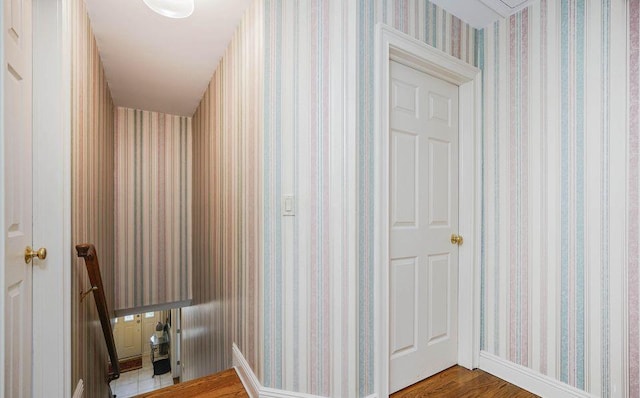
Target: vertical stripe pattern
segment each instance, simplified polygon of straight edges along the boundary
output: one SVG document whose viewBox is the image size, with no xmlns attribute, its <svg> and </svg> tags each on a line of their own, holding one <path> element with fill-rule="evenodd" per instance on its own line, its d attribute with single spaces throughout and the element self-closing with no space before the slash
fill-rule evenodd
<svg viewBox="0 0 640 398">
<path fill-rule="evenodd" d="M 541 147 L 544 148 L 548 145 L 548 131 L 550 123 L 548 122 L 546 104 L 548 77 L 548 71 L 546 66 L 548 61 L 548 19 L 547 15 L 548 5 L 548 0 L 541 0 L 540 5 L 540 61 L 538 65 L 540 72 L 540 85 L 541 89 L 539 103 L 540 109 L 541 143 Z M 542 282 L 540 286 L 539 296 L 540 300 L 540 319 L 539 328 L 540 334 L 539 355 L 540 373 L 547 374 L 547 363 L 548 359 L 547 338 L 548 316 L 546 309 L 548 306 L 548 295 L 547 291 L 548 287 L 546 283 Z M 548 180 L 548 160 L 547 151 L 543 150 L 540 153 L 541 174 L 540 183 L 540 194 L 539 199 L 541 220 L 539 240 L 543 243 L 547 237 L 547 216 L 548 212 L 547 189 L 545 189 L 545 184 Z M 540 266 L 540 280 L 545 281 L 548 277 L 549 273 L 548 264 L 548 245 L 542 243 L 541 247 Z"/>
<path fill-rule="evenodd" d="M 628 65 L 629 93 L 628 124 L 629 128 L 628 161 L 628 238 L 629 242 L 628 249 L 628 333 L 629 355 L 628 359 L 629 387 L 629 397 L 635 398 L 640 397 L 640 277 L 640 146 L 640 0 L 629 0 L 628 5 Z"/>
<path fill-rule="evenodd" d="M 629 396 L 638 397 L 638 263 L 638 47 L 638 2 L 628 2 L 629 47 L 629 154 L 627 199 L 610 195 L 612 158 L 624 155 L 610 153 L 612 112 L 611 99 L 623 96 L 622 85 L 612 86 L 611 65 L 625 61 L 611 58 L 611 35 L 615 26 L 621 26 L 620 14 L 611 14 L 612 5 L 619 8 L 622 4 L 614 1 L 568 0 L 554 2 L 542 0 L 478 33 L 478 46 L 484 46 L 483 79 L 483 187 L 482 220 L 482 349 L 595 395 L 606 397 L 614 395 L 611 367 L 624 354 L 611 352 L 612 337 L 624 327 L 610 322 L 616 309 L 611 298 L 612 272 L 620 270 L 621 264 L 609 262 L 611 258 L 622 258 L 620 250 L 628 250 L 629 333 Z M 625 200 L 628 204 L 628 245 L 612 245 L 609 239 L 612 211 L 623 207 Z"/>
<path fill-rule="evenodd" d="M 114 263 L 114 173 L 114 111 L 113 104 L 95 40 L 83 0 L 72 0 L 69 7 L 71 61 L 71 97 L 72 177 L 71 207 L 72 229 L 71 234 L 72 244 L 91 243 L 95 245 L 100 262 L 102 276 L 108 307 L 113 311 Z M 95 397 L 107 396 L 107 386 L 104 380 L 108 356 L 94 300 L 90 295 L 81 302 L 77 299 L 81 291 L 89 289 L 90 285 L 84 261 L 73 256 L 71 267 L 71 332 L 71 346 L 72 386 L 76 385 L 79 379 L 84 380 L 85 396 Z"/>
<path fill-rule="evenodd" d="M 358 210 L 358 277 L 359 299 L 358 308 L 359 320 L 358 325 L 359 345 L 358 349 L 359 367 L 359 396 L 363 397 L 373 393 L 374 377 L 374 338 L 373 277 L 374 273 L 373 264 L 373 254 L 374 248 L 372 244 L 374 232 L 373 203 L 373 174 L 374 170 L 373 147 L 374 138 L 373 134 L 374 96 L 373 82 L 374 76 L 374 48 L 375 26 L 380 12 L 376 6 L 377 2 L 366 0 L 359 0 L 358 9 L 358 42 L 360 42 L 358 57 L 358 145 L 359 151 L 358 180 L 358 193 L 359 197 Z"/>
<path fill-rule="evenodd" d="M 602 230 L 600 246 L 601 254 L 601 282 L 600 289 L 602 314 L 601 325 L 601 350 L 602 354 L 600 367 L 602 380 L 601 397 L 606 398 L 610 397 L 610 363 L 611 359 L 609 354 L 610 340 L 610 317 L 609 310 L 610 306 L 609 249 L 609 157 L 609 112 L 610 104 L 609 100 L 610 46 L 610 30 L 611 26 L 610 15 L 611 0 L 602 0 L 602 27 L 601 31 L 602 49 L 602 64 L 601 69 L 602 83 L 601 90 L 603 108 L 601 117 L 602 135 L 601 141 L 602 151 L 600 188 L 602 209 L 601 216 L 601 226 Z"/>
<path fill-rule="evenodd" d="M 350 366 L 341 359 L 348 352 L 347 341 L 349 323 L 347 297 L 344 281 L 348 274 L 348 263 L 342 262 L 349 254 L 347 199 L 345 188 L 351 186 L 346 176 L 346 163 L 352 159 L 344 157 L 347 135 L 344 127 L 345 109 L 340 105 L 344 98 L 344 33 L 347 25 L 345 15 L 346 3 L 339 0 L 296 2 L 265 0 L 264 103 L 264 147 L 263 191 L 264 201 L 264 331 L 263 384 L 269 387 L 324 396 L 341 396 L 351 375 L 335 370 Z M 282 197 L 292 194 L 295 204 L 295 217 L 283 216 Z"/>
<path fill-rule="evenodd" d="M 585 334 L 584 315 L 584 287 L 584 159 L 584 29 L 585 7 L 584 0 L 570 1 L 562 1 L 561 54 L 562 107 L 561 112 L 562 161 L 561 244 L 561 369 L 560 380 L 584 390 L 584 342 Z"/>
<path fill-rule="evenodd" d="M 526 10 L 509 18 L 509 45 L 510 118 L 509 122 L 510 150 L 509 168 L 510 172 L 510 230 L 509 315 L 509 357 L 510 361 L 526 366 L 528 362 L 528 315 L 529 309 L 528 300 L 529 296 L 528 273 L 528 125 L 528 62 L 527 58 L 528 44 L 528 14 Z"/>
<path fill-rule="evenodd" d="M 115 114 L 115 283 L 115 309 L 120 310 L 190 300 L 192 296 L 192 203 L 192 147 L 191 118 L 117 107 Z"/>
<path fill-rule="evenodd" d="M 181 360 L 187 365 L 182 374 L 183 380 L 189 380 L 221 371 L 232 366 L 231 347 L 235 342 L 257 375 L 262 375 L 260 336 L 260 299 L 262 215 L 262 154 L 261 150 L 263 129 L 262 111 L 263 101 L 263 4 L 259 1 L 248 8 L 213 76 L 193 117 L 193 184 L 193 306 L 182 309 L 182 335 Z M 184 131 L 188 126 L 188 119 L 179 118 L 182 124 L 178 131 Z M 181 182 L 175 179 L 176 189 Z"/>
</svg>

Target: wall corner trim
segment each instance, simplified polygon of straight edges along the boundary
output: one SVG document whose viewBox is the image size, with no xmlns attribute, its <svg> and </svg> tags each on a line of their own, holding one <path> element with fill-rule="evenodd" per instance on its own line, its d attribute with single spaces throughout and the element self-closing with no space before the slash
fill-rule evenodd
<svg viewBox="0 0 640 398">
<path fill-rule="evenodd" d="M 250 398 L 259 398 L 260 394 L 260 390 L 262 387 L 259 381 L 247 361 L 238 347 L 235 342 L 232 345 L 232 360 L 233 366 L 236 370 L 240 379 Z"/>
<path fill-rule="evenodd" d="M 595 398 L 596 396 L 583 391 L 526 367 L 508 361 L 485 351 L 480 351 L 479 368 L 510 383 L 543 397 L 589 398 Z"/>
<path fill-rule="evenodd" d="M 233 366 L 238 374 L 239 377 L 250 398 L 324 398 L 319 396 L 308 394 L 270 388 L 262 386 L 260 382 L 242 353 L 235 342 L 232 345 Z"/>
</svg>

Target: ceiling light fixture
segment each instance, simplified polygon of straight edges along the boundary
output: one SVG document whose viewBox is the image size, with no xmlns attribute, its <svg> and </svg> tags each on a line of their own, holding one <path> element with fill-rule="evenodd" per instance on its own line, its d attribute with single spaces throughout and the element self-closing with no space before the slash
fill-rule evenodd
<svg viewBox="0 0 640 398">
<path fill-rule="evenodd" d="M 148 7 L 155 12 L 166 17 L 173 18 L 187 18 L 194 12 L 194 0 L 143 0 Z"/>
</svg>

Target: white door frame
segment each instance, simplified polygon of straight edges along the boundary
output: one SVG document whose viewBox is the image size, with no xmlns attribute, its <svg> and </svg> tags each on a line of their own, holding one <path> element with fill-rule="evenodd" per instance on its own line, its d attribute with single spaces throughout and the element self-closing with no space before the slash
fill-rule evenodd
<svg viewBox="0 0 640 398">
<path fill-rule="evenodd" d="M 62 397 L 71 397 L 71 304 L 71 286 L 72 245 L 71 240 L 71 106 L 70 13 L 68 0 L 33 0 L 33 151 L 34 155 L 33 176 L 33 205 L 34 235 L 33 240 L 35 247 L 46 247 L 48 251 L 47 259 L 33 266 L 33 396 Z"/>
<path fill-rule="evenodd" d="M 480 139 L 481 117 L 481 71 L 476 68 L 384 24 L 378 24 L 376 29 L 374 93 L 375 97 L 374 178 L 375 189 L 374 208 L 374 313 L 378 319 L 374 322 L 375 344 L 375 389 L 380 397 L 387 397 L 389 390 L 389 273 L 388 269 L 389 245 L 389 86 L 390 82 L 389 61 L 393 60 L 432 75 L 459 86 L 459 234 L 464 237 L 464 243 L 459 250 L 458 364 L 470 369 L 478 367 L 480 340 L 480 220 L 481 143 Z"/>
</svg>

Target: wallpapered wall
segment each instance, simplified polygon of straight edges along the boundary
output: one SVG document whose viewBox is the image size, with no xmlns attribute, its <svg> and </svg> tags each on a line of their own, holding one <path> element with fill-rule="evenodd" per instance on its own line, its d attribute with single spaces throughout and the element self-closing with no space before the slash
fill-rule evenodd
<svg viewBox="0 0 640 398">
<path fill-rule="evenodd" d="M 355 337 L 349 342 L 350 335 L 355 336 L 355 302 L 350 316 L 350 295 L 355 287 L 355 228 L 355 199 L 350 203 L 349 194 L 354 191 L 356 162 L 355 139 L 344 125 L 345 114 L 351 105 L 345 102 L 345 74 L 349 2 L 338 0 L 283 1 L 269 0 L 264 2 L 265 16 L 264 28 L 265 54 L 263 195 L 264 199 L 264 305 L 264 355 L 261 382 L 268 387 L 332 397 L 351 396 L 349 384 L 356 385 L 355 374 Z M 293 195 L 295 199 L 295 217 L 282 216 L 282 195 Z"/>
<path fill-rule="evenodd" d="M 72 113 L 71 117 L 72 139 L 72 244 L 93 243 L 97 250 L 108 306 L 113 312 L 114 215 L 113 211 L 114 167 L 113 104 L 83 0 L 72 0 L 70 4 L 72 85 L 71 89 Z M 72 378 L 71 385 L 75 387 L 79 379 L 84 379 L 86 397 L 107 397 L 106 377 L 108 356 L 93 297 L 89 294 L 83 302 L 78 301 L 81 291 L 87 290 L 90 286 L 84 261 L 78 258 L 71 263 L 72 291 Z"/>
<path fill-rule="evenodd" d="M 358 230 L 359 274 L 358 387 L 361 397 L 373 393 L 373 335 L 372 202 L 373 44 L 375 23 L 382 21 L 471 64 L 477 63 L 484 70 L 482 326 L 482 349 L 588 391 L 608 397 L 618 386 L 625 366 L 631 375 L 638 374 L 638 187 L 638 0 L 565 0 L 553 3 L 547 0 L 479 32 L 428 2 L 417 0 L 358 1 Z M 343 356 L 349 351 L 348 286 L 345 280 L 352 248 L 348 243 L 349 186 L 349 152 L 343 122 L 343 86 L 345 5 L 338 1 L 289 2 L 278 0 L 259 0 L 249 9 L 216 72 L 193 119 L 194 306 L 183 310 L 183 356 L 186 380 L 230 366 L 230 346 L 235 341 L 265 386 L 328 396 L 347 396 L 347 379 L 352 372 Z M 286 193 L 296 197 L 296 217 L 281 217 L 281 198 Z M 628 267 L 628 306 L 624 315 L 623 268 Z M 630 396 L 638 396 L 637 377 L 631 377 Z M 629 134 L 623 134 L 619 121 L 629 120 Z M 628 354 L 619 342 L 628 332 Z M 628 59 L 616 43 L 628 43 Z M 624 230 L 623 239 L 614 239 L 618 230 Z M 623 79 L 628 65 L 630 85 Z M 628 89 L 629 100 L 618 106 Z M 621 170 L 626 179 L 612 178 Z M 629 319 L 629 329 L 624 329 L 623 319 Z"/>
<path fill-rule="evenodd" d="M 630 397 L 638 397 L 638 214 L 638 1 L 606 0 L 542 0 L 528 8 L 479 32 L 479 63 L 484 72 L 482 312 L 482 349 L 598 396 L 620 396 L 628 380 Z M 623 347 L 625 309 L 624 285 L 625 254 L 629 265 L 629 352 Z M 624 67 L 629 63 L 630 81 L 628 102 Z M 628 109 L 629 135 L 624 127 Z M 623 379 L 627 366 L 631 377 Z M 628 41 L 630 59 L 625 58 Z"/>
<path fill-rule="evenodd" d="M 373 327 L 374 319 L 373 304 L 374 300 L 373 281 L 373 194 L 374 190 L 373 175 L 373 150 L 374 96 L 373 89 L 375 24 L 382 22 L 395 28 L 470 64 L 475 64 L 476 40 L 476 30 L 452 15 L 426 0 L 358 0 L 358 40 L 359 44 L 358 65 L 358 91 L 359 95 L 358 110 L 359 179 L 358 196 L 359 200 L 358 215 L 359 245 L 358 249 L 359 297 L 359 395 L 364 396 L 374 393 L 374 338 Z"/>
<path fill-rule="evenodd" d="M 187 380 L 219 371 L 231 367 L 231 347 L 233 342 L 237 343 L 254 370 L 260 369 L 259 320 L 261 286 L 260 285 L 262 205 L 261 187 L 262 88 L 263 43 L 262 38 L 263 5 L 257 1 L 247 11 L 213 76 L 193 119 L 193 290 L 194 306 L 182 309 L 182 335 L 181 360 L 184 365 L 183 378 Z"/>
<path fill-rule="evenodd" d="M 183 309 L 183 356 L 188 368 L 184 371 L 188 379 L 230 365 L 230 344 L 236 341 L 264 386 L 328 396 L 346 396 L 347 378 L 355 373 L 355 361 L 347 361 L 348 306 L 344 305 L 349 289 L 346 277 L 349 253 L 346 243 L 348 210 L 346 206 L 349 181 L 343 178 L 348 162 L 355 171 L 355 156 L 344 157 L 344 56 L 345 2 L 333 0 L 301 2 L 279 1 L 256 1 L 245 17 L 216 72 L 194 117 L 194 297 L 199 306 Z M 286 193 L 295 196 L 295 217 L 282 217 L 281 200 Z"/>
<path fill-rule="evenodd" d="M 628 5 L 628 65 L 629 84 L 628 89 L 628 124 L 629 128 L 628 143 L 628 176 L 626 181 L 628 206 L 627 220 L 628 248 L 627 258 L 628 262 L 628 310 L 627 314 L 629 325 L 628 335 L 629 347 L 628 363 L 629 367 L 629 396 L 635 398 L 640 397 L 640 236 L 640 0 L 629 0 Z"/>
<path fill-rule="evenodd" d="M 115 116 L 115 310 L 122 310 L 153 305 L 186 301 L 192 299 L 192 197 L 192 122 L 190 118 L 118 107 Z"/>
</svg>

